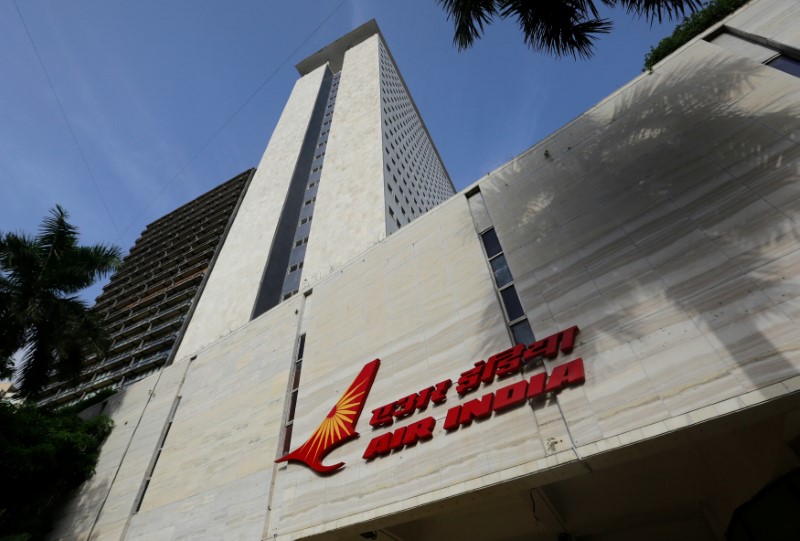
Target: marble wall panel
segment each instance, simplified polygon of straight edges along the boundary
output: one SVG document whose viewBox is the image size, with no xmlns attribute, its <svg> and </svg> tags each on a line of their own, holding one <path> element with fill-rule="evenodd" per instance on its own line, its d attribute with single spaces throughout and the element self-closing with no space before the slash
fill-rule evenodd
<svg viewBox="0 0 800 541">
<path fill-rule="evenodd" d="M 301 298 L 295 298 L 270 311 L 224 339 L 199 352 L 196 359 L 174 366 L 190 365 L 181 390 L 181 399 L 140 509 L 131 522 L 127 539 L 154 539 L 170 531 L 169 538 L 228 537 L 257 538 L 261 534 L 266 518 L 270 484 L 283 423 L 289 371 L 292 364 Z"/>
<path fill-rule="evenodd" d="M 798 375 L 794 350 L 798 345 L 791 301 L 781 311 L 775 300 L 795 297 L 786 281 L 796 257 L 796 218 L 789 203 L 797 199 L 798 147 L 790 136 L 798 117 L 797 104 L 791 100 L 800 83 L 701 40 L 663 63 L 653 74 L 642 76 L 515 161 L 492 173 L 479 184 L 502 244 L 514 247 L 506 255 L 535 332 L 579 324 L 582 328 L 579 349 L 587 364 L 587 381 L 580 392 L 563 393 L 562 407 L 572 433 L 582 445 L 713 404 Z M 537 160 L 545 151 L 554 161 L 569 160 L 572 183 L 558 195 L 542 196 L 555 185 Z M 754 24 L 760 28 L 781 27 L 774 14 L 761 10 Z M 548 217 L 544 228 L 535 220 L 514 220 L 531 212 Z M 592 202 L 595 208 L 587 211 L 582 203 L 568 204 L 575 196 Z"/>
<path fill-rule="evenodd" d="M 326 154 L 303 273 L 312 284 L 385 238 L 386 231 L 383 171 L 384 166 L 379 73 L 379 36 L 374 35 L 345 52 L 342 76 L 332 119 Z"/>
<path fill-rule="evenodd" d="M 282 208 L 323 78 L 325 67 L 321 67 L 297 81 L 243 200 L 196 308 L 176 356 L 177 360 L 187 358 L 203 347 L 246 324 L 250 319 Z"/>
</svg>

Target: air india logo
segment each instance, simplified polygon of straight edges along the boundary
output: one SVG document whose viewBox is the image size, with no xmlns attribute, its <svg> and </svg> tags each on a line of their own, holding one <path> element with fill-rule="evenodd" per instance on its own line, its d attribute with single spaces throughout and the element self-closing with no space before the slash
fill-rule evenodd
<svg viewBox="0 0 800 541">
<path fill-rule="evenodd" d="M 440 434 L 455 434 L 474 425 L 473 421 L 482 421 L 556 394 L 566 387 L 583 384 L 585 380 L 584 360 L 579 357 L 564 363 L 555 360 L 561 355 L 572 353 L 579 330 L 578 326 L 573 326 L 527 345 L 519 343 L 506 350 L 474 363 L 473 367 L 461 373 L 457 380 L 447 379 L 395 400 L 373 410 L 369 423 L 374 432 L 382 431 L 371 439 L 362 457 L 367 462 L 387 457 L 397 450 L 431 440 L 434 436 L 437 420 L 429 409 L 442 408 L 447 401 L 448 390 L 454 389 L 459 403 L 450 406 L 439 418 L 445 417 Z M 328 466 L 322 464 L 322 459 L 336 447 L 357 437 L 356 427 L 377 372 L 381 360 L 375 359 L 363 367 L 360 373 L 307 441 L 298 448 L 275 462 L 293 461 L 302 463 L 320 474 L 334 473 L 344 466 L 343 462 Z M 427 412 L 427 417 L 400 426 L 416 414 Z M 506 384 L 493 392 L 489 387 L 499 381 Z M 481 397 L 470 399 L 469 394 L 480 392 L 485 388 Z M 543 363 L 546 358 L 551 363 L 549 367 Z M 533 369 L 527 373 L 526 367 Z"/>
<path fill-rule="evenodd" d="M 298 448 L 275 462 L 294 461 L 302 463 L 319 473 L 331 473 L 344 466 L 344 462 L 329 466 L 325 466 L 321 462 L 328 453 L 336 447 L 358 436 L 355 429 L 380 364 L 380 360 L 376 359 L 365 365 L 353 382 L 307 441 Z"/>
</svg>

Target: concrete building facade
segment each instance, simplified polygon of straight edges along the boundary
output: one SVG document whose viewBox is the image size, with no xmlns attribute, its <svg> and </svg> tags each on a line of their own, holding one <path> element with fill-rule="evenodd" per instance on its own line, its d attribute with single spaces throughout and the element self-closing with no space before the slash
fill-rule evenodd
<svg viewBox="0 0 800 541">
<path fill-rule="evenodd" d="M 179 357 L 213 342 L 341 267 L 345 263 L 455 193 L 454 188 L 400 76 L 376 23 L 372 20 L 297 64 L 300 75 L 259 165 L 253 181 L 219 261 L 179 351 Z"/>
<path fill-rule="evenodd" d="M 242 197 L 254 172 L 250 170 L 235 177 L 148 225 L 124 259 L 120 270 L 114 274 L 96 301 L 94 309 L 109 334 L 111 341 L 107 355 L 103 357 L 90 356 L 83 368 L 77 385 L 55 380 L 45 386 L 39 404 L 57 406 L 75 403 L 102 390 L 128 386 L 156 372 L 173 360 L 181 337 L 188 326 L 194 308 L 210 273 Z"/>
<path fill-rule="evenodd" d="M 794 539 L 792 474 L 800 465 L 800 243 L 800 79 L 783 69 L 800 51 L 800 7 L 792 0 L 755 0 L 529 150 L 388 236 L 385 147 L 351 165 L 344 164 L 357 141 L 330 133 L 324 171 L 345 182 L 375 183 L 352 194 L 353 207 L 374 218 L 369 227 L 354 230 L 353 252 L 331 257 L 325 276 L 309 274 L 297 293 L 250 320 L 266 257 L 248 252 L 258 234 L 245 198 L 174 363 L 98 405 L 117 423 L 103 449 L 96 473 L 64 511 L 52 539 L 474 539 L 725 539 Z M 286 188 L 303 139 L 318 91 L 328 72 L 319 66 L 298 81 L 247 195 L 266 220 L 279 221 L 281 206 L 255 183 L 260 176 Z M 380 42 L 369 37 L 346 52 L 335 115 L 350 107 L 342 100 L 349 57 L 380 51 Z M 332 209 L 320 238 L 333 234 L 319 254 L 334 253 L 338 220 Z M 366 145 L 380 146 L 382 122 L 361 121 Z M 380 105 L 380 88 L 363 83 L 359 88 Z M 347 177 L 347 167 L 362 167 L 375 173 Z M 323 173 L 318 204 L 321 213 L 328 182 Z M 751 55 L 761 46 L 774 51 L 767 59 Z M 315 259 L 309 250 L 304 274 Z M 321 475 L 313 465 L 334 469 Z"/>
</svg>

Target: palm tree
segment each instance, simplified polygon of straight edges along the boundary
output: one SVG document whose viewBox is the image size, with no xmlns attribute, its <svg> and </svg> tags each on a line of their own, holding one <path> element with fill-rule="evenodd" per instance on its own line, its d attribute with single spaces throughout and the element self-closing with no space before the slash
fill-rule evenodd
<svg viewBox="0 0 800 541">
<path fill-rule="evenodd" d="M 43 221 L 36 237 L 14 233 L 0 234 L 0 376 L 9 377 L 13 372 L 13 355 L 20 350 L 24 351 L 17 373 L 19 391 L 23 396 L 35 397 L 52 376 L 75 382 L 85 358 L 89 353 L 103 354 L 107 349 L 109 341 L 96 315 L 75 294 L 118 267 L 120 259 L 120 248 L 105 245 L 79 246 L 77 228 L 69 223 L 67 211 L 57 205 Z"/>
<path fill-rule="evenodd" d="M 612 28 L 611 20 L 600 18 L 595 0 L 436 0 L 447 13 L 448 20 L 453 19 L 455 28 L 454 43 L 460 51 L 470 47 L 483 33 L 485 25 L 489 25 L 496 16 L 502 19 L 515 18 L 522 32 L 525 43 L 533 49 L 558 56 L 570 54 L 574 57 L 588 58 L 592 55 L 594 42 L 600 34 L 608 33 Z M 702 4 L 701 0 L 598 0 L 609 7 L 621 6 L 631 14 L 642 17 L 651 22 L 664 16 L 672 18 L 697 10 Z"/>
</svg>

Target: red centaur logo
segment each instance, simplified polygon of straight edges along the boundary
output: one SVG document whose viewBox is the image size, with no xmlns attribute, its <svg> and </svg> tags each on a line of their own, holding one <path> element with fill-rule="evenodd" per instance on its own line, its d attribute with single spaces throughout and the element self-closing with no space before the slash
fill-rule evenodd
<svg viewBox="0 0 800 541">
<path fill-rule="evenodd" d="M 329 466 L 322 465 L 321 460 L 335 447 L 358 436 L 355 429 L 370 390 L 373 383 L 380 363 L 380 359 L 375 359 L 364 367 L 347 390 L 307 441 L 298 448 L 275 462 L 292 461 L 300 462 L 319 473 L 331 473 L 344 466 L 344 462 Z"/>
</svg>

